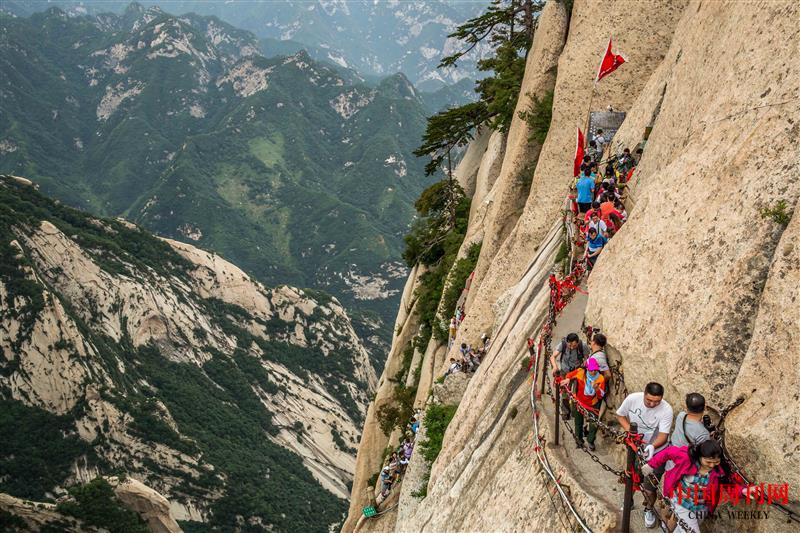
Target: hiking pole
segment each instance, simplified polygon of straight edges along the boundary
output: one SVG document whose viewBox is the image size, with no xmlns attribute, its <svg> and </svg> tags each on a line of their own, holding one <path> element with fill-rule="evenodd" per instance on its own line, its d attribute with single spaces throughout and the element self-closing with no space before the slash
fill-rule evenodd
<svg viewBox="0 0 800 533">
<path fill-rule="evenodd" d="M 636 451 L 628 445 L 627 450 L 627 458 L 626 471 L 628 474 L 625 481 L 625 489 L 623 505 L 622 530 L 623 533 L 630 533 L 630 517 L 633 504 L 633 484 L 634 482 L 632 473 L 634 472 L 636 457 Z M 638 433 L 638 427 L 636 423 L 630 422 L 630 433 Z"/>
</svg>

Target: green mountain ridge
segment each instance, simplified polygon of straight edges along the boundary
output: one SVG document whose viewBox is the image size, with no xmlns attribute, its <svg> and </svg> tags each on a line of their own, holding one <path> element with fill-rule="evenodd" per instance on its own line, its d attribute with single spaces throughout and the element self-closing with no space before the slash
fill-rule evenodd
<svg viewBox="0 0 800 533">
<path fill-rule="evenodd" d="M 370 86 L 333 67 L 313 61 L 303 50 L 289 57 L 261 57 L 257 38 L 211 17 L 169 15 L 158 9 L 132 5 L 122 16 L 70 17 L 56 8 L 22 19 L 0 14 L 1 45 L 0 71 L 7 81 L 0 94 L 0 171 L 28 176 L 41 184 L 42 190 L 73 205 L 107 216 L 123 216 L 161 235 L 187 240 L 219 253 L 267 283 L 309 286 L 333 292 L 352 312 L 365 339 L 389 338 L 378 324 L 390 322 L 404 273 L 400 257 L 403 237 L 413 216 L 413 202 L 430 180 L 412 153 L 424 129 L 428 109 L 422 96 L 401 73 Z M 381 343 L 370 346 L 376 355 Z"/>
<path fill-rule="evenodd" d="M 484 6 L 479 2 L 455 2 L 436 0 L 421 2 L 343 2 L 323 0 L 273 2 L 266 0 L 237 1 L 179 0 L 141 0 L 144 6 L 162 5 L 174 13 L 194 12 L 206 16 L 211 15 L 252 33 L 264 40 L 264 50 L 290 55 L 302 48 L 307 50 L 314 59 L 356 70 L 368 78 L 385 76 L 397 72 L 404 72 L 421 88 L 432 91 L 463 80 L 473 80 L 477 77 L 476 62 L 487 54 L 488 48 L 481 43 L 457 68 L 437 69 L 438 59 L 452 52 L 453 40 L 447 37 L 457 25 L 478 14 Z M 56 5 L 71 16 L 96 15 L 106 10 L 120 14 L 132 9 L 141 11 L 147 8 L 138 3 L 130 4 L 128 0 L 104 0 L 100 2 L 86 2 L 82 0 L 6 0 L 0 4 L 0 10 L 23 18 Z"/>
</svg>

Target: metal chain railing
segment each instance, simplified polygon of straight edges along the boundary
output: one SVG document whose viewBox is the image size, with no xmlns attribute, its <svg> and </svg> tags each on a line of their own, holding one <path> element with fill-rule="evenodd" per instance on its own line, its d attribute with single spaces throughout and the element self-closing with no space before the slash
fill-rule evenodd
<svg viewBox="0 0 800 533">
<path fill-rule="evenodd" d="M 548 478 L 553 481 L 565 507 L 569 512 L 569 518 L 575 518 L 585 531 L 590 531 L 580 518 L 550 468 L 544 453 L 544 438 L 539 434 L 538 419 L 540 412 L 536 404 L 537 373 L 541 373 L 541 388 L 539 394 L 546 393 L 557 406 L 561 399 L 560 388 L 566 390 L 575 409 L 607 436 L 631 449 L 638 461 L 629 458 L 630 465 L 623 471 L 601 461 L 599 456 L 584 447 L 579 448 L 604 470 L 618 477 L 621 482 L 631 482 L 635 490 L 640 490 L 643 477 L 648 479 L 654 488 L 657 500 L 662 502 L 677 523 L 684 531 L 700 533 L 679 516 L 671 499 L 662 492 L 659 479 L 652 473 L 642 477 L 640 465 L 648 462 L 640 434 L 623 431 L 602 421 L 598 413 L 583 406 L 572 391 L 559 385 L 558 378 L 552 384 L 547 369 L 547 356 L 543 358 L 541 372 L 538 365 L 541 354 L 551 354 L 552 335 L 560 312 L 579 289 L 578 284 L 585 271 L 585 259 L 576 260 L 573 244 L 575 230 L 565 209 L 565 234 L 570 247 L 569 274 L 559 281 L 554 275 L 550 276 L 550 299 L 546 320 L 541 329 L 538 344 L 529 338 L 528 346 L 531 353 L 530 367 L 533 372 L 533 381 L 531 389 L 531 404 L 534 412 L 535 440 L 534 448 Z M 724 419 L 731 410 L 742 403 L 743 397 L 720 411 L 719 433 L 717 438 L 722 446 L 724 457 L 740 477 L 750 486 L 750 483 L 730 456 L 724 445 Z M 622 362 L 614 362 L 609 367 L 614 378 L 613 383 L 615 391 L 626 397 L 629 393 L 625 380 Z M 776 507 L 788 515 L 789 520 L 800 521 L 797 514 L 775 502 Z M 587 325 L 585 332 L 589 340 L 599 330 Z M 577 442 L 576 432 L 565 419 L 565 427 Z M 556 417 L 556 426 L 562 422 Z M 558 432 L 556 427 L 556 444 L 558 440 Z"/>
<path fill-rule="evenodd" d="M 587 526 L 575 509 L 551 468 L 545 452 L 545 439 L 541 436 L 538 423 L 540 412 L 536 402 L 537 393 L 536 388 L 536 374 L 538 367 L 539 359 L 543 351 L 543 342 L 535 347 L 532 341 L 529 341 L 528 345 L 532 358 L 532 366 L 534 374 L 531 386 L 530 401 L 533 413 L 534 437 L 534 452 L 539 462 L 547 480 L 552 481 L 561 499 L 562 503 L 577 522 L 581 529 L 586 533 L 591 533 L 591 529 Z M 545 381 L 546 371 L 546 356 L 542 365 L 543 382 Z"/>
<path fill-rule="evenodd" d="M 604 470 L 613 474 L 621 478 L 625 477 L 625 472 L 623 470 L 619 470 L 615 469 L 611 466 L 601 461 L 599 457 L 591 451 L 585 448 L 581 448 L 582 451 L 588 455 L 589 455 L 592 461 L 600 465 Z M 566 420 L 563 420 L 565 426 L 574 439 L 578 442 L 578 439 L 574 429 Z"/>
</svg>

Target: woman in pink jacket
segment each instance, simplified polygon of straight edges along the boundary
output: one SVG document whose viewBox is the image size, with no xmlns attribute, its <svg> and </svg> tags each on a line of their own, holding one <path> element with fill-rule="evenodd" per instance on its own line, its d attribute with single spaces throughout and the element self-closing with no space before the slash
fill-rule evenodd
<svg viewBox="0 0 800 533">
<path fill-rule="evenodd" d="M 654 468 L 658 468 L 670 460 L 674 463 L 674 468 L 665 472 L 663 493 L 671 499 L 675 514 L 691 529 L 686 529 L 679 524 L 673 533 L 700 533 L 700 524 L 705 517 L 713 514 L 720 499 L 721 487 L 725 473 L 720 465 L 722 460 L 722 448 L 715 440 L 707 440 L 697 445 L 689 447 L 670 446 L 655 455 L 642 469 L 642 473 L 647 476 L 652 473 Z M 736 485 L 735 492 L 746 490 L 744 486 Z"/>
</svg>

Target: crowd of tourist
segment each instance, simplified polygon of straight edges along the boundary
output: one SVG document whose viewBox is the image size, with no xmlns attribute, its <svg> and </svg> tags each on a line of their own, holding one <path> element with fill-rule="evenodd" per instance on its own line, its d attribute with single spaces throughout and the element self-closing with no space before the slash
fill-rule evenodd
<svg viewBox="0 0 800 533">
<path fill-rule="evenodd" d="M 454 341 L 459 327 L 466 317 L 463 303 L 462 305 L 457 306 L 454 312 L 454 316 L 451 318 L 448 330 L 448 350 L 451 346 Z"/>
<path fill-rule="evenodd" d="M 419 427 L 419 413 L 416 413 L 407 423 L 402 441 L 389 455 L 385 460 L 380 473 L 381 489 L 380 496 L 385 500 L 388 496 L 391 490 L 402 478 L 404 474 L 412 456 Z"/>
<path fill-rule="evenodd" d="M 580 173 L 573 185 L 575 191 L 574 222 L 579 230 L 578 246 L 585 246 L 587 269 L 592 270 L 598 257 L 611 238 L 627 220 L 627 213 L 623 203 L 626 186 L 641 154 L 641 149 L 636 150 L 635 158 L 627 147 L 620 154 L 605 161 L 606 165 L 602 176 L 599 170 L 607 143 L 601 128 L 589 143 L 587 152 L 580 166 Z"/>
<path fill-rule="evenodd" d="M 673 422 L 673 408 L 664 398 L 664 388 L 660 383 L 652 382 L 647 384 L 643 392 L 629 394 L 615 411 L 617 421 L 624 431 L 629 432 L 633 423 L 644 447 L 641 471 L 644 475 L 642 486 L 645 506 L 644 519 L 645 527 L 652 528 L 661 523 L 662 529 L 682 533 L 699 533 L 702 520 L 713 513 L 723 484 L 743 492 L 750 490 L 731 477 L 721 446 L 713 437 L 713 427 L 709 416 L 705 414 L 705 398 L 698 392 L 686 394 L 685 407 Z M 602 130 L 598 130 L 588 146 L 575 183 L 574 223 L 579 230 L 576 245 L 585 248 L 586 267 L 590 272 L 608 242 L 628 219 L 624 205 L 625 187 L 642 153 L 639 148 L 633 156 L 627 147 L 618 155 L 608 159 L 602 177 L 598 171 L 608 144 Z M 557 344 L 550 359 L 559 392 L 555 400 L 561 402 L 560 410 L 565 421 L 574 420 L 574 433 L 576 448 L 595 452 L 597 443 L 598 420 L 602 420 L 608 405 L 607 395 L 613 378 L 605 351 L 607 340 L 603 333 L 595 332 L 589 343 L 583 342 L 577 333 L 570 333 Z M 661 517 L 656 511 L 657 489 L 663 477 L 663 493 L 670 498 L 674 515 Z"/>
<path fill-rule="evenodd" d="M 663 493 L 669 495 L 675 515 L 671 520 L 664 517 L 662 527 L 674 527 L 677 533 L 700 533 L 699 525 L 705 517 L 711 515 L 720 499 L 720 491 L 723 484 L 729 492 L 732 486 L 743 493 L 750 489 L 731 478 L 720 444 L 712 438 L 715 430 L 706 412 L 706 402 L 702 394 L 693 391 L 685 396 L 685 409 L 678 414 L 673 425 L 673 408 L 664 398 L 664 388 L 660 383 L 650 382 L 643 391 L 627 395 L 615 412 L 617 421 L 624 431 L 629 432 L 633 422 L 644 446 L 642 472 L 645 476 L 642 486 L 645 503 L 644 521 L 647 528 L 654 528 L 660 521 L 655 509 L 657 488 L 653 481 L 664 479 Z M 565 420 L 574 419 L 574 433 L 578 449 L 596 450 L 597 420 L 601 419 L 612 377 L 605 352 L 606 337 L 595 332 L 589 345 L 581 341 L 577 333 L 570 333 L 559 342 L 551 357 L 556 382 L 561 390 L 558 401 L 562 402 L 562 416 Z"/>
<path fill-rule="evenodd" d="M 460 357 L 458 359 L 451 357 L 449 361 L 450 363 L 448 368 L 444 375 L 447 376 L 458 372 L 471 373 L 476 372 L 487 352 L 489 348 L 491 341 L 488 335 L 484 333 L 481 337 L 481 347 L 474 347 L 466 343 L 462 343 L 459 350 Z"/>
</svg>

